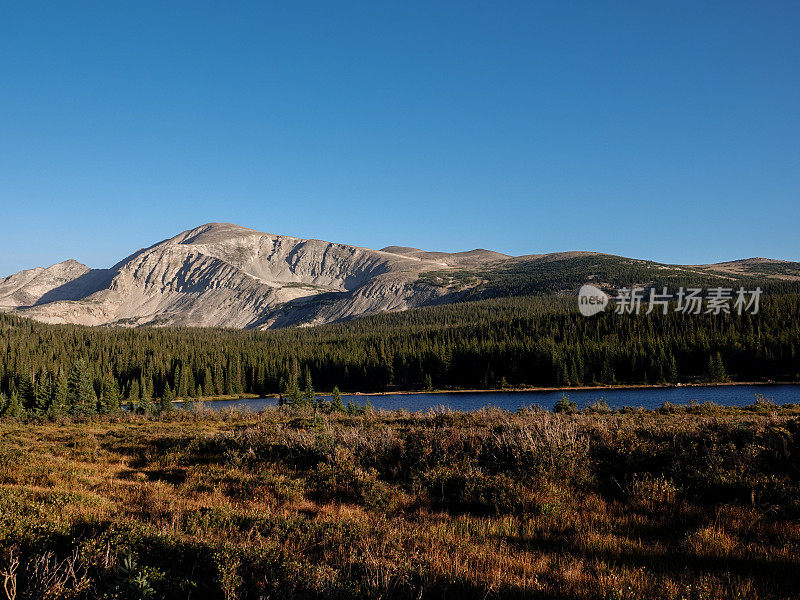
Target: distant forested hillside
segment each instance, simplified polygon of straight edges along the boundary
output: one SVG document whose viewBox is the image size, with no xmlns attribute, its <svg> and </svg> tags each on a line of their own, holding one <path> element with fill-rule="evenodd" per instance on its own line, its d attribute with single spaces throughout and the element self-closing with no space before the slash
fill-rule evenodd
<svg viewBox="0 0 800 600">
<path fill-rule="evenodd" d="M 800 381 L 800 294 L 775 294 L 764 297 L 758 315 L 619 315 L 606 313 L 587 319 L 576 312 L 574 299 L 545 296 L 490 299 L 367 317 L 332 325 L 258 332 L 237 330 L 163 328 L 115 329 L 47 325 L 13 316 L 0 315 L 0 389 L 7 407 L 12 397 L 26 409 L 44 411 L 55 405 L 59 410 L 91 411 L 112 399 L 207 396 L 227 394 L 284 392 L 308 372 L 317 391 L 330 390 L 336 384 L 344 391 L 410 390 L 432 388 L 496 388 L 506 386 L 542 386 L 740 380 Z"/>
<path fill-rule="evenodd" d="M 760 288 L 770 293 L 800 293 L 800 263 L 787 262 L 775 263 L 766 262 L 699 266 L 667 265 L 655 262 L 601 254 L 558 257 L 551 255 L 530 259 L 519 258 L 498 263 L 484 268 L 435 271 L 422 273 L 419 280 L 433 286 L 455 285 L 470 286 L 466 295 L 473 299 L 497 297 L 574 292 L 582 285 L 589 282 L 608 289 L 636 286 L 676 289 L 680 287 L 742 286 L 746 289 Z"/>
</svg>

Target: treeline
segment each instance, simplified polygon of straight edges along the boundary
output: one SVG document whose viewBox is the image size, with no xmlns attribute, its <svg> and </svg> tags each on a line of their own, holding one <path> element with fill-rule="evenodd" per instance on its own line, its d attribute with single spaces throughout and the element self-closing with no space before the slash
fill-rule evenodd
<svg viewBox="0 0 800 600">
<path fill-rule="evenodd" d="M 507 386 L 551 386 L 739 380 L 800 381 L 800 294 L 780 294 L 763 297 L 758 315 L 629 315 L 603 314 L 587 319 L 576 312 L 574 298 L 522 297 L 487 300 L 372 316 L 334 325 L 260 332 L 213 329 L 112 329 L 49 325 L 0 314 L 0 392 L 4 409 L 45 410 L 45 406 L 73 413 L 114 410 L 118 403 L 133 401 L 145 406 L 165 397 L 189 398 L 220 395 L 288 393 L 298 389 L 306 370 L 318 390 L 368 391 L 463 388 L 497 388 Z"/>
<path fill-rule="evenodd" d="M 789 293 L 800 294 L 800 281 L 791 279 L 769 279 L 767 275 L 797 276 L 800 272 L 800 263 L 789 263 L 741 265 L 741 273 L 723 273 L 724 280 L 719 278 L 721 274 L 712 272 L 606 255 L 572 256 L 548 262 L 518 260 L 508 265 L 501 264 L 496 268 L 469 270 L 453 270 L 423 273 L 420 280 L 430 285 L 439 285 L 457 283 L 466 284 L 478 281 L 483 282 L 465 291 L 464 296 L 475 299 L 560 293 L 564 289 L 577 289 L 588 281 L 602 281 L 611 289 L 643 285 L 660 290 L 663 286 L 675 291 L 680 287 L 712 287 L 722 285 L 752 289 L 758 287 L 770 294 Z"/>
</svg>

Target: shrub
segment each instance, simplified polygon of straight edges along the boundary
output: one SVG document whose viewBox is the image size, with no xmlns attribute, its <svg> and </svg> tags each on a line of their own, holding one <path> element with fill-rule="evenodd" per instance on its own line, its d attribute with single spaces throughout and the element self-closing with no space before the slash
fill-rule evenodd
<svg viewBox="0 0 800 600">
<path fill-rule="evenodd" d="M 470 465 L 459 465 L 438 467 L 423 474 L 422 483 L 437 509 L 455 512 L 466 512 L 478 514 L 506 514 L 527 512 L 532 509 L 532 499 L 528 488 L 521 482 L 506 475 L 488 475 Z"/>
<path fill-rule="evenodd" d="M 554 406 L 553 411 L 555 413 L 569 413 L 577 411 L 577 406 L 576 402 L 570 400 L 568 394 L 563 394 Z"/>
</svg>

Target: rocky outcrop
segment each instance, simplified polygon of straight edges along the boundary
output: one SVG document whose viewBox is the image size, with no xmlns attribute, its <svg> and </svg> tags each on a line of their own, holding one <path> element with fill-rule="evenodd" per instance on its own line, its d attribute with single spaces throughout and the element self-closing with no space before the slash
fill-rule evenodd
<svg viewBox="0 0 800 600">
<path fill-rule="evenodd" d="M 123 326 L 154 325 L 211 326 L 245 328 L 324 323 L 375 312 L 404 309 L 429 303 L 447 294 L 449 290 L 416 284 L 420 272 L 446 266 L 439 260 L 318 241 L 263 233 L 231 224 L 211 223 L 185 232 L 129 256 L 110 269 L 94 270 L 72 260 L 44 269 L 24 271 L 0 281 L 0 307 L 44 322 Z"/>
</svg>

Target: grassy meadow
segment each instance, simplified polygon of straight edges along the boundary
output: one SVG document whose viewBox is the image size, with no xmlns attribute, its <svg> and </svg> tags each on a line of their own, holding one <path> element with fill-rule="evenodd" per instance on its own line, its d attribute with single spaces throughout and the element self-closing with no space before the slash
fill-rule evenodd
<svg viewBox="0 0 800 600">
<path fill-rule="evenodd" d="M 0 422 L 0 596 L 10 599 L 107 598 L 265 599 L 270 598 L 568 598 L 643 599 L 792 598 L 800 593 L 800 406 L 779 407 L 763 402 L 742 410 L 709 406 L 615 411 L 599 408 L 565 412 L 383 413 L 314 415 L 312 409 L 272 409 L 256 414 L 197 410 L 157 418 L 133 415 L 76 420 Z"/>
</svg>

